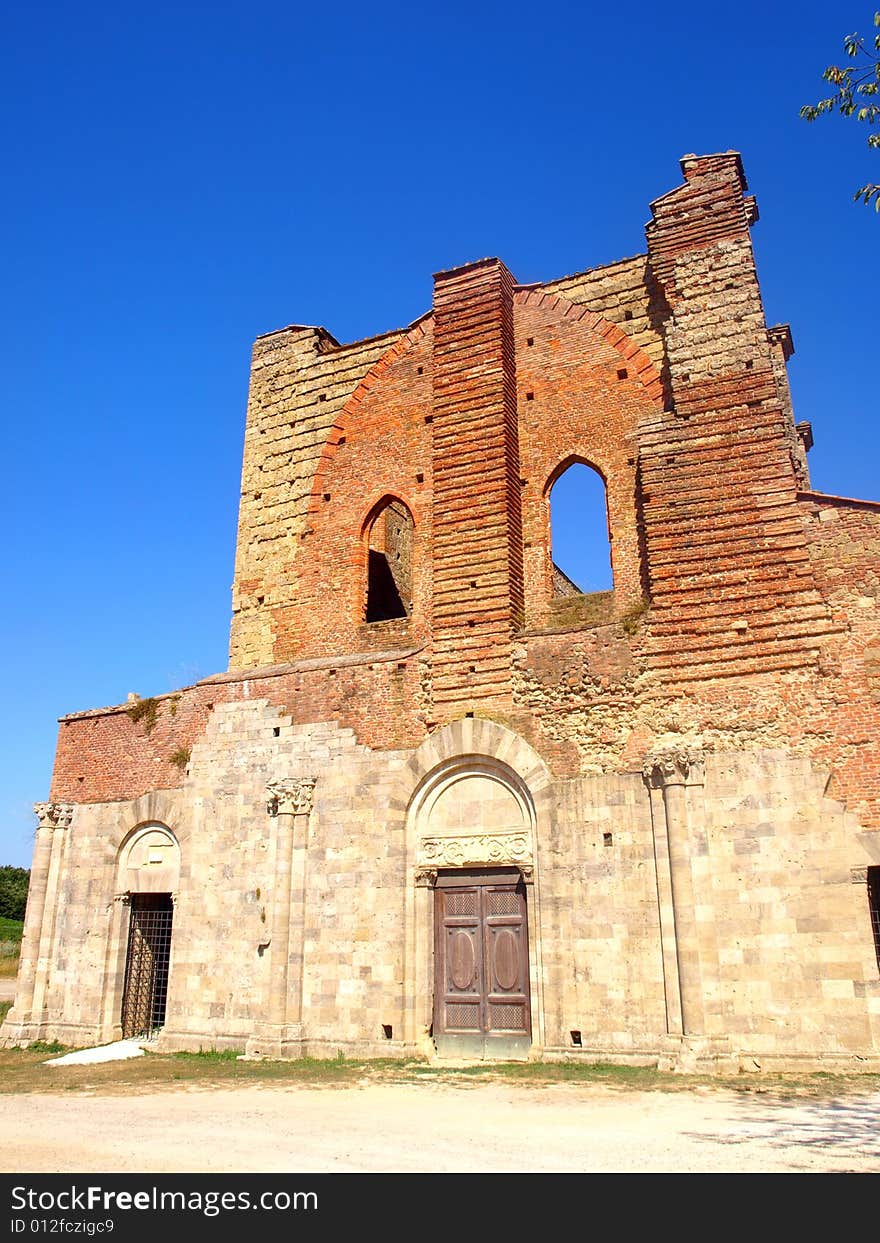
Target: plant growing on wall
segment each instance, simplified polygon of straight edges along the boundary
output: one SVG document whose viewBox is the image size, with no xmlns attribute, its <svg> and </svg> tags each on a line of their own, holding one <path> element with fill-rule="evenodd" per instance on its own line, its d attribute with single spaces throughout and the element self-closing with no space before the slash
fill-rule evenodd
<svg viewBox="0 0 880 1243">
<path fill-rule="evenodd" d="M 142 723 L 145 734 L 149 735 L 154 727 L 158 717 L 158 704 L 155 698 L 137 699 L 126 707 L 126 713 L 134 723 Z"/>
<path fill-rule="evenodd" d="M 169 757 L 169 762 L 182 771 L 186 769 L 191 757 L 191 748 L 187 747 L 180 747 L 173 752 Z"/>
</svg>

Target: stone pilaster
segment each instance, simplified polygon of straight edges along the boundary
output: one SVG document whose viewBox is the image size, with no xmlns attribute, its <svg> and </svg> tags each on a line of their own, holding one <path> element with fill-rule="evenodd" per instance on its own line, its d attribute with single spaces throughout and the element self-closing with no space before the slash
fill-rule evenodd
<svg viewBox="0 0 880 1243">
<path fill-rule="evenodd" d="M 694 750 L 680 749 L 661 752 L 647 758 L 643 770 L 651 795 L 651 801 L 668 1027 L 670 1034 L 691 1036 L 703 1034 L 705 1026 L 699 940 L 696 918 L 691 855 L 692 847 L 685 787 L 705 784 L 702 757 Z"/>
<path fill-rule="evenodd" d="M 264 1018 L 247 1044 L 247 1055 L 277 1057 L 294 1055 L 302 1037 L 302 981 L 306 853 L 308 842 L 308 824 L 313 802 L 316 779 L 310 777 L 280 780 L 267 786 L 267 812 L 272 819 L 275 862 L 273 908 L 269 948 L 269 978 L 267 992 L 264 997 Z"/>
<path fill-rule="evenodd" d="M 25 919 L 15 1002 L 3 1025 L 3 1043 L 16 1043 L 40 1039 L 45 1033 L 45 1007 L 52 959 L 59 884 L 68 829 L 72 821 L 74 808 L 71 804 L 45 802 L 34 804 L 38 822 Z"/>
</svg>

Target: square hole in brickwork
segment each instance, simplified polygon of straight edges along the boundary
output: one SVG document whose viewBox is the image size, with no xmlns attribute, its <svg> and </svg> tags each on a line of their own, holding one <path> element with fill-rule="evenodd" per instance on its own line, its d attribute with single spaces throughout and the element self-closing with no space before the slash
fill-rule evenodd
<svg viewBox="0 0 880 1243">
<path fill-rule="evenodd" d="M 418 374 L 421 375 L 424 373 L 424 367 L 422 366 L 418 366 L 417 371 Z"/>
<path fill-rule="evenodd" d="M 473 718 L 474 716 L 474 711 L 470 711 L 465 714 L 466 718 Z"/>
<path fill-rule="evenodd" d="M 611 847 L 613 844 L 613 836 L 611 832 L 603 833 L 603 847 Z"/>
<path fill-rule="evenodd" d="M 580 1030 L 570 1030 L 570 1037 L 572 1045 L 576 1047 L 582 1047 L 582 1034 Z"/>
<path fill-rule="evenodd" d="M 391 1024 L 383 1024 L 382 1027 L 383 1035 L 385 1039 L 389 1040 L 393 1039 L 393 1028 Z"/>
<path fill-rule="evenodd" d="M 533 346 L 534 344 L 534 339 L 533 337 L 529 337 L 526 342 L 529 347 Z"/>
<path fill-rule="evenodd" d="M 531 401 L 534 400 L 534 392 L 530 391 L 527 391 L 525 396 L 527 401 Z"/>
<path fill-rule="evenodd" d="M 346 436 L 340 436 L 337 442 L 337 446 L 339 447 L 343 446 L 346 442 Z"/>
<path fill-rule="evenodd" d="M 628 378 L 628 372 L 627 368 L 619 368 L 617 371 L 617 378 L 620 380 L 624 380 Z"/>
<path fill-rule="evenodd" d="M 754 365 L 753 360 L 747 360 L 745 364 L 746 370 L 752 370 Z"/>
<path fill-rule="evenodd" d="M 330 668 L 327 672 L 328 677 L 336 677 L 337 673 L 336 669 Z"/>
<path fill-rule="evenodd" d="M 407 667 L 406 662 L 398 662 L 396 667 L 398 672 L 404 672 Z"/>
<path fill-rule="evenodd" d="M 262 493 L 261 492 L 257 492 L 253 494 L 253 499 L 256 500 L 260 500 L 262 495 Z"/>
<path fill-rule="evenodd" d="M 624 315 L 624 320 L 628 321 L 632 320 L 633 314 L 631 310 L 625 310 Z"/>
<path fill-rule="evenodd" d="M 326 401 L 326 395 L 324 394 L 319 394 L 318 399 L 319 402 L 323 402 Z"/>
<path fill-rule="evenodd" d="M 424 420 L 426 424 L 432 424 L 434 420 L 432 415 L 427 415 Z"/>
<path fill-rule="evenodd" d="M 424 474 L 420 472 L 416 474 L 416 481 L 420 484 L 424 482 Z"/>
<path fill-rule="evenodd" d="M 280 737 L 280 727 L 273 727 L 273 736 L 276 737 Z"/>
<path fill-rule="evenodd" d="M 259 605 L 263 605 L 265 601 L 265 596 L 261 595 L 257 597 L 257 604 Z"/>
<path fill-rule="evenodd" d="M 323 499 L 325 502 L 329 502 L 331 498 L 331 494 L 329 493 L 324 493 L 323 495 Z"/>
<path fill-rule="evenodd" d="M 470 667 L 469 665 L 469 672 L 471 673 L 475 673 L 476 671 L 476 667 L 475 665 L 471 665 Z M 79 779 L 82 780 L 82 778 Z"/>
</svg>

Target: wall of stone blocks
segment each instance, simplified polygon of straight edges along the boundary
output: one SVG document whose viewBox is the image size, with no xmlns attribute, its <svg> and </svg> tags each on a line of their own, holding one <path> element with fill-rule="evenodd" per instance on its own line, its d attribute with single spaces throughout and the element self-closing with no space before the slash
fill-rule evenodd
<svg viewBox="0 0 880 1243">
<path fill-rule="evenodd" d="M 409 867 L 405 805 L 412 793 L 408 752 L 374 752 L 358 743 L 353 732 L 329 723 L 294 725 L 265 699 L 217 706 L 182 789 L 123 803 L 77 807 L 66 845 L 68 857 L 57 896 L 44 1016 L 26 1035 L 78 1044 L 118 1037 L 127 913 L 119 900 L 118 849 L 138 823 L 157 820 L 171 828 L 182 845 L 167 1015 L 161 1048 L 245 1048 L 271 1005 L 276 840 L 265 794 L 273 780 L 307 774 L 317 778 L 302 885 L 292 890 L 289 971 L 298 1009 L 296 1050 L 315 1054 L 423 1051 L 425 1046 L 411 1020 L 413 1005 L 423 1017 L 431 1000 L 412 996 L 417 983 L 406 951 Z M 880 1050 L 880 981 L 868 918 L 860 825 L 824 792 L 827 775 L 807 758 L 764 752 L 707 756 L 704 782 L 691 792 L 687 850 L 693 890 L 692 950 L 699 965 L 703 1021 L 690 1034 L 730 1065 L 800 1065 L 820 1057 L 846 1064 Z M 541 1012 L 534 1048 L 552 1057 L 600 1056 L 661 1061 L 681 1035 L 681 1017 L 669 1003 L 667 927 L 661 928 L 662 852 L 644 776 L 632 773 L 551 781 L 544 792 L 528 901 L 531 935 L 539 950 Z"/>
</svg>

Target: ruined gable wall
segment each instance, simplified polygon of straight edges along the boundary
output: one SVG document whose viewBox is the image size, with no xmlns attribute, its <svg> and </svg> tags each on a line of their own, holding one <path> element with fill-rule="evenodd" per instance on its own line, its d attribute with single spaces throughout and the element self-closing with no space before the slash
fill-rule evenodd
<svg viewBox="0 0 880 1243">
<path fill-rule="evenodd" d="M 245 437 L 230 649 L 230 668 L 247 668 L 274 663 L 271 610 L 297 598 L 299 540 L 305 527 L 315 470 L 336 417 L 362 378 L 402 333 L 394 333 L 341 347 L 322 329 L 295 326 L 258 339 L 254 347 Z"/>
</svg>

